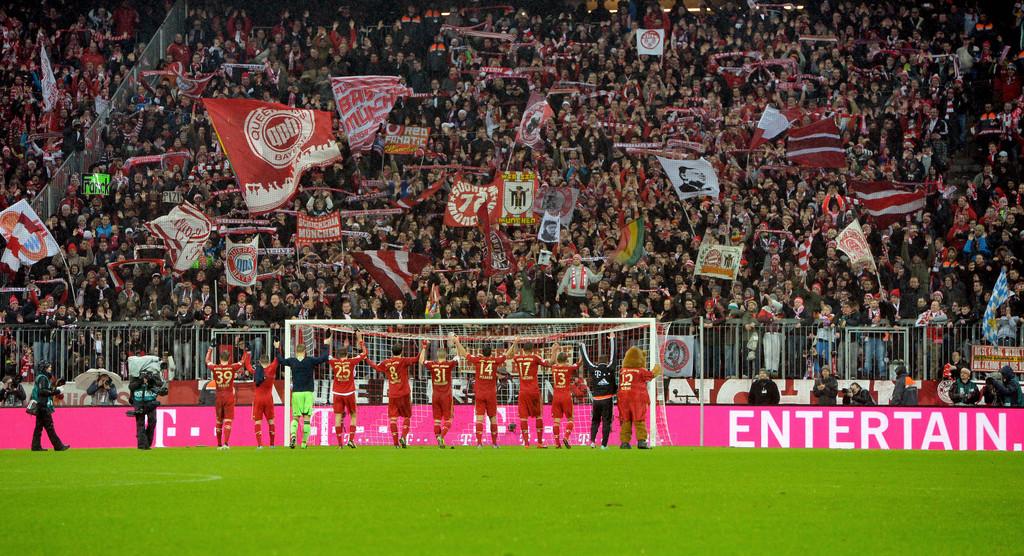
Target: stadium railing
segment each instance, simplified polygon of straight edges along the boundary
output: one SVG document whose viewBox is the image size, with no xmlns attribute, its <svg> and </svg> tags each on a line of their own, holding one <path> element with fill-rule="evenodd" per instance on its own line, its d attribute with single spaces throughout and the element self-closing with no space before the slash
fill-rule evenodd
<svg viewBox="0 0 1024 556">
<path fill-rule="evenodd" d="M 105 369 L 122 376 L 127 376 L 127 358 L 132 355 L 148 355 L 167 356 L 170 378 L 177 380 L 194 380 L 210 377 L 204 361 L 208 347 L 233 346 L 242 341 L 256 359 L 270 348 L 275 334 L 261 322 L 245 328 L 220 328 L 192 325 L 180 325 L 167 321 L 145 321 L 129 323 L 92 323 L 76 326 L 58 328 L 34 325 L 10 325 L 3 328 L 4 335 L 0 337 L 0 376 L 17 375 L 24 364 L 29 361 L 35 370 L 48 363 L 54 364 L 55 376 L 69 380 L 89 369 Z"/>
<path fill-rule="evenodd" d="M 148 43 L 127 77 L 120 84 L 111 96 L 108 111 L 97 115 L 91 127 L 85 133 L 84 150 L 70 154 L 55 172 L 45 187 L 41 189 L 32 201 L 32 206 L 41 217 L 45 219 L 56 212 L 60 202 L 64 198 L 67 188 L 78 175 L 86 171 L 99 160 L 104 151 L 102 136 L 111 114 L 131 110 L 126 101 L 137 89 L 139 72 L 152 69 L 158 64 L 177 33 L 185 33 L 187 20 L 187 0 L 177 0 L 168 13 L 161 25 Z"/>
</svg>

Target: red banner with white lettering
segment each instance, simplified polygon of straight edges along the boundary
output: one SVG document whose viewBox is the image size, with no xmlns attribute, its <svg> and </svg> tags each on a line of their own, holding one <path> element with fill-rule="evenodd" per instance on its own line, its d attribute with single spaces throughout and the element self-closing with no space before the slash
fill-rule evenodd
<svg viewBox="0 0 1024 556">
<path fill-rule="evenodd" d="M 385 122 L 398 97 L 412 95 L 412 90 L 400 84 L 400 76 L 374 76 L 331 77 L 332 90 L 342 126 L 347 135 L 351 152 L 364 152 L 371 149 L 380 126 Z"/>
<path fill-rule="evenodd" d="M 284 105 L 245 99 L 203 99 L 220 142 L 237 176 L 243 199 L 252 214 L 265 214 L 286 205 L 296 193 L 302 175 L 305 170 L 330 164 L 342 158 L 331 128 L 332 115 L 328 112 L 296 109 Z"/>
<path fill-rule="evenodd" d="M 474 185 L 457 178 L 447 200 L 444 221 L 444 225 L 450 227 L 475 227 L 478 223 L 478 212 L 485 203 L 492 222 L 497 219 L 500 213 L 499 193 L 497 183 L 493 182 L 485 185 Z"/>
<path fill-rule="evenodd" d="M 295 237 L 295 246 L 300 249 L 308 244 L 336 242 L 341 240 L 341 221 L 339 212 L 335 211 L 326 215 L 316 217 L 307 215 L 301 212 L 297 214 L 297 231 Z"/>
</svg>

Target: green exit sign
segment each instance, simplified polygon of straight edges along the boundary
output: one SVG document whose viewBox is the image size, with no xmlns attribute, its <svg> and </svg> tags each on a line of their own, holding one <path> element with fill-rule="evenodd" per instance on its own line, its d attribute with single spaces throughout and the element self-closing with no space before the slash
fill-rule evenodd
<svg viewBox="0 0 1024 556">
<path fill-rule="evenodd" d="M 83 189 L 84 195 L 108 195 L 110 190 L 110 174 L 94 173 L 83 176 Z"/>
</svg>

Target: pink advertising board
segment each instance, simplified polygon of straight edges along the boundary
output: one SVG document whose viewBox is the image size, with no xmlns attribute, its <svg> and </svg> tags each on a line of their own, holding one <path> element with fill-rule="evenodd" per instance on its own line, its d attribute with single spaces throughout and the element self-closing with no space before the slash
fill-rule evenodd
<svg viewBox="0 0 1024 556">
<path fill-rule="evenodd" d="M 1024 409 L 975 408 L 885 407 L 858 408 L 809 406 L 752 407 L 748 406 L 704 406 L 703 446 L 729 447 L 951 450 L 1000 450 L 1021 451 L 1024 444 Z M 60 437 L 77 448 L 135 448 L 135 420 L 125 416 L 126 407 L 60 407 L 53 417 Z M 214 408 L 205 406 L 172 406 L 159 408 L 155 447 L 214 446 Z M 700 446 L 701 409 L 696 406 L 667 406 L 666 424 L 672 446 Z M 0 409 L 0 449 L 28 449 L 35 419 L 20 408 Z M 385 406 L 359 406 L 359 442 L 365 444 L 390 443 Z M 473 408 L 469 405 L 456 405 L 453 426 L 447 437 L 449 444 L 466 445 L 473 443 Z M 415 406 L 410 435 L 412 445 L 431 445 L 434 441 L 429 406 Z M 312 420 L 312 442 L 317 445 L 335 445 L 331 408 L 316 408 Z M 254 446 L 256 441 L 248 406 L 237 407 L 231 441 L 232 446 Z M 499 443 L 506 445 L 520 444 L 515 406 L 498 407 Z M 575 444 L 589 443 L 589 412 L 579 411 L 572 437 Z M 277 444 L 285 442 L 288 424 L 282 417 L 283 407 L 277 406 Z M 547 410 L 545 441 L 551 442 L 551 418 Z M 617 444 L 618 428 L 616 424 L 609 444 Z"/>
</svg>

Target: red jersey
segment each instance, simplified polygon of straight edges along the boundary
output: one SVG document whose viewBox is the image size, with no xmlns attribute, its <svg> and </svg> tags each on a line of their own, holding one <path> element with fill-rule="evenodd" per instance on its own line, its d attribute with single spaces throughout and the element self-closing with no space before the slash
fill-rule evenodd
<svg viewBox="0 0 1024 556">
<path fill-rule="evenodd" d="M 364 345 L 361 353 L 354 357 L 344 358 L 330 359 L 329 364 L 333 378 L 332 389 L 333 393 L 339 395 L 353 395 L 356 391 L 354 372 L 357 365 L 366 359 L 368 351 Z"/>
<path fill-rule="evenodd" d="M 453 361 L 427 361 L 425 365 L 430 375 L 434 396 L 443 395 L 450 395 L 451 389 L 452 375 L 457 366 L 457 362 Z"/>
<path fill-rule="evenodd" d="M 497 371 L 508 359 L 504 356 L 492 356 L 486 357 L 482 356 L 468 355 L 466 358 L 468 363 L 473 366 L 476 377 L 476 397 L 487 396 L 492 397 L 496 396 Z"/>
<path fill-rule="evenodd" d="M 649 370 L 641 368 L 622 368 L 620 371 L 619 394 L 620 398 L 635 394 L 643 399 L 647 397 L 647 391 L 646 384 L 654 378 L 654 374 Z"/>
<path fill-rule="evenodd" d="M 551 367 L 554 395 L 571 394 L 572 381 L 579 367 L 577 364 L 556 364 Z"/>
<path fill-rule="evenodd" d="M 408 370 L 410 366 L 418 363 L 418 357 L 391 357 L 377 364 L 369 360 L 366 361 L 378 372 L 384 374 L 388 382 L 388 394 L 389 398 L 397 398 L 407 396 L 411 393 L 409 382 Z"/>
<path fill-rule="evenodd" d="M 216 388 L 217 397 L 224 396 L 234 397 L 234 380 L 241 370 L 249 366 L 249 355 L 246 351 L 241 362 L 221 364 L 212 362 L 212 353 L 208 354 L 206 362 L 208 368 L 211 372 Z"/>
<path fill-rule="evenodd" d="M 513 365 L 513 372 L 519 376 L 520 382 L 520 390 L 524 392 L 539 393 L 538 374 L 540 368 L 543 367 L 547 368 L 551 366 L 542 358 L 535 354 L 514 356 L 512 359 Z"/>
<path fill-rule="evenodd" d="M 263 369 L 264 381 L 255 387 L 255 393 L 254 395 L 256 399 L 272 399 L 272 394 L 276 377 L 277 367 L 277 359 L 274 359 Z"/>
</svg>

